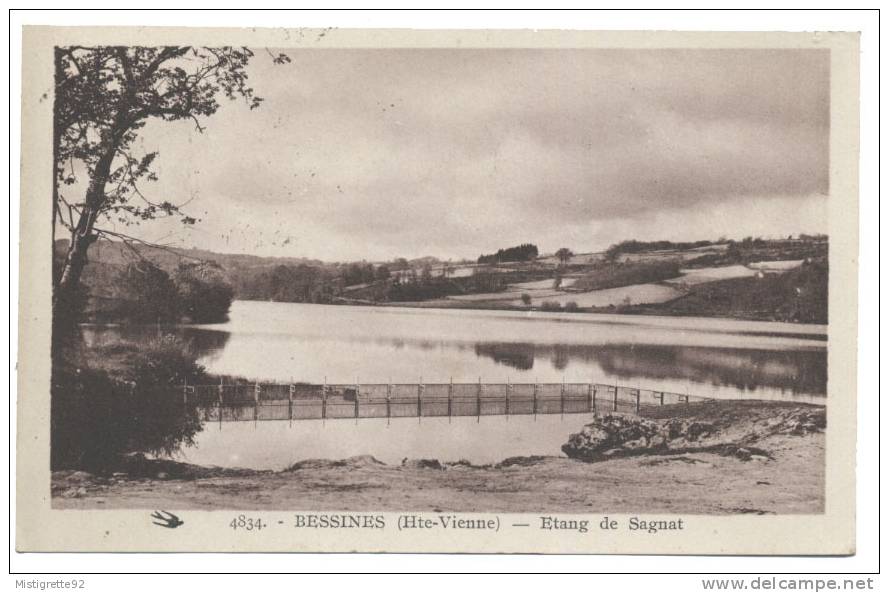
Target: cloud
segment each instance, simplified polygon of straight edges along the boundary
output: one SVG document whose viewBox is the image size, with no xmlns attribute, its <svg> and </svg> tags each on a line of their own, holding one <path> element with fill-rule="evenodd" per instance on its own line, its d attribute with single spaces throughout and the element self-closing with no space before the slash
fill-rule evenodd
<svg viewBox="0 0 889 593">
<path fill-rule="evenodd" d="M 597 249 L 622 238 L 707 237 L 715 227 L 732 236 L 731 228 L 718 222 L 730 215 L 745 235 L 826 230 L 823 205 L 829 192 L 829 53 L 825 50 L 324 50 L 287 50 L 293 63 L 275 67 L 259 52 L 251 67 L 251 83 L 266 101 L 254 112 L 237 103 L 226 104 L 209 120 L 202 136 L 185 124 L 151 123 L 142 134 L 146 149 L 160 149 L 158 193 L 192 199 L 202 226 L 182 241 L 213 249 L 342 259 L 383 258 L 434 253 L 444 257 L 471 257 L 513 242 L 536 241 L 547 251 L 569 242 L 574 250 Z M 284 245 L 243 237 L 247 228 L 301 237 Z M 619 238 L 609 229 L 627 229 Z"/>
</svg>

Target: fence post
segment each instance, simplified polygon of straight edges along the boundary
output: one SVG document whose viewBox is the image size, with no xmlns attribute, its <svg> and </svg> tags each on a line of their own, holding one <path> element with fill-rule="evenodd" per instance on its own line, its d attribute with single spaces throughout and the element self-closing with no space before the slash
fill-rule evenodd
<svg viewBox="0 0 889 593">
<path fill-rule="evenodd" d="M 450 376 L 448 388 L 447 403 L 447 411 L 449 422 L 450 423 L 452 415 L 453 388 L 453 378 Z"/>
<path fill-rule="evenodd" d="M 505 414 L 508 419 L 510 412 L 510 391 L 511 387 L 510 382 L 507 376 L 506 388 L 505 399 Z"/>
<path fill-rule="evenodd" d="M 355 389 L 354 416 L 356 420 L 359 418 L 360 412 L 360 385 L 356 380 Z"/>
<path fill-rule="evenodd" d="M 224 391 L 223 380 L 224 379 L 220 378 L 220 384 L 218 388 L 218 407 L 219 425 L 220 431 L 222 427 L 223 413 L 223 395 Z"/>
<path fill-rule="evenodd" d="M 614 412 L 618 411 L 618 386 L 614 385 L 613 409 Z"/>
<path fill-rule="evenodd" d="M 391 378 L 389 383 L 387 383 L 386 400 L 386 408 L 387 426 L 391 417 Z"/>
<path fill-rule="evenodd" d="M 564 416 L 565 393 L 565 387 L 564 376 L 561 384 L 560 391 L 560 414 Z"/>
<path fill-rule="evenodd" d="M 538 385 L 536 377 L 535 382 L 533 386 L 532 405 L 532 410 L 535 420 L 538 410 Z"/>
<path fill-rule="evenodd" d="M 592 412 L 595 408 L 594 397 L 594 387 L 592 382 L 588 386 L 588 412 Z"/>
<path fill-rule="evenodd" d="M 663 406 L 664 404 L 664 393 L 662 390 L 659 394 L 659 402 L 660 406 Z"/>
<path fill-rule="evenodd" d="M 641 390 L 637 388 L 633 391 L 635 391 L 635 409 L 637 415 L 641 412 Z"/>
<path fill-rule="evenodd" d="M 420 382 L 417 388 L 417 412 L 418 420 L 422 415 L 422 402 L 423 384 L 423 380 L 420 376 Z"/>
<path fill-rule="evenodd" d="M 322 420 L 326 419 L 327 415 L 327 384 L 325 376 L 324 381 L 322 388 L 322 405 L 321 412 Z"/>
<path fill-rule="evenodd" d="M 477 404 L 477 422 L 480 422 L 481 405 L 482 385 L 481 381 L 481 377 L 479 377 L 478 381 L 476 402 Z"/>
<path fill-rule="evenodd" d="M 188 391 L 187 378 L 183 378 L 183 406 L 187 411 L 187 397 Z"/>
<path fill-rule="evenodd" d="M 292 421 L 293 419 L 293 403 L 295 392 L 295 385 L 291 383 L 289 386 L 288 401 L 288 412 L 289 420 Z"/>
<path fill-rule="evenodd" d="M 260 384 L 257 382 L 254 389 L 254 421 L 258 420 L 258 411 L 260 396 Z"/>
</svg>

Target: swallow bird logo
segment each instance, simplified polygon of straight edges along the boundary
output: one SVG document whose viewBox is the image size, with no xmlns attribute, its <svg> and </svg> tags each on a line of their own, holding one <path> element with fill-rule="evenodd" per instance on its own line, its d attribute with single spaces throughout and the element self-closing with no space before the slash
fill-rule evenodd
<svg viewBox="0 0 889 593">
<path fill-rule="evenodd" d="M 153 524 L 167 528 L 177 528 L 185 523 L 175 515 L 166 511 L 156 511 L 150 515 L 151 517 L 157 520 L 152 522 Z"/>
</svg>

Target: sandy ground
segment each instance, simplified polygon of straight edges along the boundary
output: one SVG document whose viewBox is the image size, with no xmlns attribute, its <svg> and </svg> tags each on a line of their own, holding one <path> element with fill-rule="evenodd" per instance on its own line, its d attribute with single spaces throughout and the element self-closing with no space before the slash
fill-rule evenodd
<svg viewBox="0 0 889 593">
<path fill-rule="evenodd" d="M 135 477 L 132 473 L 101 477 L 81 472 L 53 472 L 53 507 L 63 509 L 139 508 L 188 509 L 367 510 L 405 510 L 483 512 L 618 512 L 727 514 L 746 513 L 821 513 L 824 508 L 824 432 L 803 435 L 773 434 L 750 440 L 750 431 L 767 424 L 775 415 L 806 407 L 796 404 L 758 402 L 739 404 L 720 402 L 709 407 L 718 406 L 721 423 L 730 422 L 726 435 L 742 435 L 772 457 L 744 460 L 709 452 L 642 455 L 591 463 L 561 457 L 515 458 L 493 466 L 477 467 L 466 464 L 415 463 L 402 466 L 385 465 L 367 456 L 338 461 L 309 460 L 283 472 L 259 472 L 202 468 L 194 478 L 194 466 L 186 466 L 187 479 L 176 479 L 166 472 L 152 473 L 152 477 Z M 667 406 L 656 412 L 662 419 L 672 406 Z M 690 418 L 687 407 L 675 417 Z"/>
</svg>

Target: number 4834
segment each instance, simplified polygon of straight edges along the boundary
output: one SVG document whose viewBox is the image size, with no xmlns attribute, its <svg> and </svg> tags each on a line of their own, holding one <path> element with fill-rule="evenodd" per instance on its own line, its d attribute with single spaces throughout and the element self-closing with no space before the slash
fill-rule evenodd
<svg viewBox="0 0 889 593">
<path fill-rule="evenodd" d="M 241 514 L 234 518 L 229 525 L 233 530 L 237 530 L 242 529 L 248 531 L 261 530 L 267 526 L 262 520 L 261 518 L 254 518 Z"/>
</svg>

